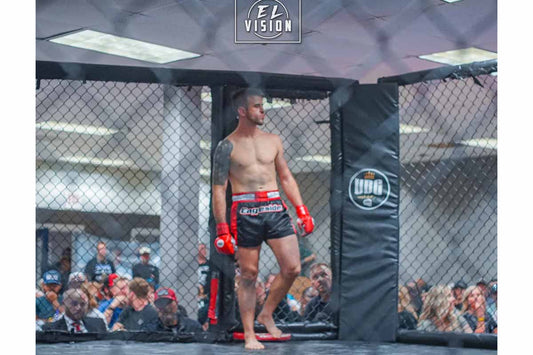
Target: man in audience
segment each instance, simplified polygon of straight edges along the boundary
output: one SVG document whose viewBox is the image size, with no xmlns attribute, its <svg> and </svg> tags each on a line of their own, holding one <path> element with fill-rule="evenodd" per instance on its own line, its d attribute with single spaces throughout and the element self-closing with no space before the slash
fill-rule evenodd
<svg viewBox="0 0 533 355">
<path fill-rule="evenodd" d="M 329 302 L 332 284 L 332 273 L 330 267 L 324 263 L 318 263 L 312 265 L 310 269 L 310 276 L 313 286 L 318 292 L 318 296 L 314 297 L 307 305 L 305 309 L 304 316 L 305 320 L 310 321 L 331 321 L 332 311 Z"/>
<path fill-rule="evenodd" d="M 38 297 L 36 299 L 36 318 L 45 322 L 49 322 L 53 320 L 54 314 L 63 312 L 63 308 L 61 305 L 61 297 L 59 294 L 62 287 L 61 278 L 61 274 L 56 270 L 48 270 L 43 275 L 43 290 L 44 296 Z"/>
<path fill-rule="evenodd" d="M 175 334 L 200 332 L 203 330 L 199 322 L 196 321 L 189 318 L 179 311 L 177 298 L 175 292 L 169 288 L 162 287 L 157 290 L 155 294 L 155 300 L 154 302 L 158 312 L 159 319 L 156 331 L 165 331 L 172 332 Z"/>
<path fill-rule="evenodd" d="M 150 287 L 147 281 L 141 278 L 137 277 L 129 282 L 129 293 L 128 297 L 129 305 L 121 313 L 117 321 L 112 328 L 113 331 L 119 330 L 136 331 L 152 331 L 156 329 L 159 318 L 158 313 L 155 309 L 149 302 L 149 297 Z"/>
<path fill-rule="evenodd" d="M 71 272 L 71 260 L 70 255 L 62 255 L 59 260 L 50 267 L 49 270 L 53 269 L 58 271 L 61 275 L 61 284 L 63 285 L 67 285 L 70 272 Z M 62 287 L 61 291 L 60 289 L 60 295 L 66 288 L 67 287 Z"/>
<path fill-rule="evenodd" d="M 486 300 L 487 309 L 486 310 L 489 315 L 497 322 L 498 321 L 497 312 L 497 280 L 492 280 L 489 284 L 489 295 L 487 299 Z"/>
<path fill-rule="evenodd" d="M 69 275 L 68 279 L 68 283 L 66 289 L 76 288 L 80 288 L 82 284 L 88 283 L 88 281 L 86 275 L 82 272 L 77 271 L 79 272 L 73 272 Z"/>
<path fill-rule="evenodd" d="M 132 268 L 132 274 L 133 278 L 139 277 L 147 280 L 151 279 L 155 286 L 159 285 L 159 269 L 154 265 L 150 264 L 150 256 L 151 250 L 147 247 L 140 247 L 139 251 L 141 262 L 136 264 Z"/>
<path fill-rule="evenodd" d="M 299 315 L 304 316 L 305 309 L 307 305 L 314 297 L 318 296 L 318 292 L 313 286 L 309 286 L 302 292 L 300 300 L 300 306 Z"/>
<path fill-rule="evenodd" d="M 466 283 L 464 281 L 460 280 L 461 281 L 456 282 L 453 287 L 452 289 L 452 293 L 454 297 L 454 302 L 455 308 L 459 311 L 461 311 L 462 307 L 463 296 L 464 292 L 467 287 Z"/>
<path fill-rule="evenodd" d="M 69 289 L 64 292 L 64 304 L 65 312 L 57 321 L 45 324 L 42 328 L 43 331 L 67 331 L 73 333 L 106 332 L 106 327 L 105 323 L 102 319 L 87 317 L 88 307 L 89 301 L 85 293 L 80 289 Z"/>
<path fill-rule="evenodd" d="M 104 281 L 103 289 L 106 299 L 100 302 L 98 309 L 103 313 L 109 325 L 111 329 L 118 319 L 122 311 L 128 304 L 128 299 L 129 289 L 127 280 L 115 274 L 110 274 Z"/>
<path fill-rule="evenodd" d="M 199 285 L 205 290 L 207 285 L 207 281 L 209 270 L 209 265 L 207 255 L 207 248 L 205 243 L 199 243 L 198 250 L 198 254 L 197 258 L 198 262 L 198 271 Z"/>
<path fill-rule="evenodd" d="M 104 274 L 109 275 L 115 272 L 115 268 L 113 264 L 110 260 L 106 258 L 107 251 L 105 242 L 99 241 L 97 244 L 97 255 L 87 263 L 84 271 L 87 276 L 89 281 L 95 281 L 102 282 Z"/>
</svg>

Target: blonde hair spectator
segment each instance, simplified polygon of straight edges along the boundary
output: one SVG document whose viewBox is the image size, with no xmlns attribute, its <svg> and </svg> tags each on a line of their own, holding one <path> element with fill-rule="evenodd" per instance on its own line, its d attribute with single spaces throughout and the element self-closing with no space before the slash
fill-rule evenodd
<svg viewBox="0 0 533 355">
<path fill-rule="evenodd" d="M 422 312 L 420 316 L 417 329 L 424 331 L 434 331 L 447 332 L 460 331 L 462 330 L 458 319 L 454 311 L 454 298 L 450 287 L 445 285 L 434 285 L 428 292 L 423 305 Z"/>
</svg>

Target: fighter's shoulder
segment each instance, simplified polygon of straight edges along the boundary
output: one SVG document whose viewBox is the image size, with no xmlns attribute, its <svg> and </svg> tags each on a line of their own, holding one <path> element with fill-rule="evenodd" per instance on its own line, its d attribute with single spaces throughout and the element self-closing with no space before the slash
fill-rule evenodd
<svg viewBox="0 0 533 355">
<path fill-rule="evenodd" d="M 271 133 L 265 132 L 263 132 L 263 135 L 264 139 L 269 141 L 273 143 L 281 143 L 281 139 L 279 135 Z"/>
</svg>

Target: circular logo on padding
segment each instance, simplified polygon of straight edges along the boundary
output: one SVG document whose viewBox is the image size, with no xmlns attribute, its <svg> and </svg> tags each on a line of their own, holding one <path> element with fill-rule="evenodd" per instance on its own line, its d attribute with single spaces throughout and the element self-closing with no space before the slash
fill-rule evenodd
<svg viewBox="0 0 533 355">
<path fill-rule="evenodd" d="M 389 181 L 385 174 L 375 169 L 362 169 L 353 175 L 350 181 L 349 188 L 349 196 L 352 202 L 358 207 L 365 210 L 373 210 L 378 208 L 388 200 L 390 193 L 390 186 Z"/>
</svg>

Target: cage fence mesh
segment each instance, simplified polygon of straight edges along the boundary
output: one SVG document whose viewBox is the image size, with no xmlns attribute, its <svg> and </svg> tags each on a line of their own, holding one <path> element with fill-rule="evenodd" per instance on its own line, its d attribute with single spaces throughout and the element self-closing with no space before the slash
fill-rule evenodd
<svg viewBox="0 0 533 355">
<path fill-rule="evenodd" d="M 401 171 L 399 301 L 404 314 L 406 309 L 416 318 L 409 321 L 402 316 L 400 320 L 400 328 L 412 329 L 418 325 L 418 329 L 426 330 L 421 326 L 425 305 L 429 311 L 438 294 L 438 287 L 431 291 L 431 286 L 446 285 L 450 287 L 455 298 L 455 315 L 460 322 L 458 331 L 466 331 L 477 323 L 474 319 L 466 326 L 461 320 L 469 320 L 473 307 L 467 297 L 476 285 L 481 287 L 487 314 L 485 332 L 489 332 L 489 318 L 497 322 L 497 124 L 497 76 L 487 75 L 460 79 L 435 80 L 400 86 L 400 149 Z"/>
<path fill-rule="evenodd" d="M 206 323 L 206 260 L 198 255 L 203 252 L 208 259 L 210 248 L 209 222 L 210 204 L 211 94 L 208 87 L 183 87 L 155 84 L 59 80 L 41 80 L 36 96 L 36 288 L 41 291 L 43 274 L 53 268 L 61 274 L 61 293 L 71 285 L 69 274 L 82 271 L 97 289 L 93 296 L 104 299 L 108 296 L 101 286 L 106 284 L 107 276 L 113 272 L 125 278 L 142 277 L 154 288 L 169 287 L 176 291 L 181 311 L 202 324 Z M 286 100 L 274 98 L 271 103 L 266 103 L 266 130 L 281 135 L 290 167 L 299 184 L 304 199 L 317 223 L 315 234 L 301 240 L 300 249 L 305 261 L 302 275 L 293 290 L 295 301 L 289 299 L 276 313 L 279 321 L 293 321 L 302 319 L 297 309 L 304 286 L 310 286 L 309 265 L 315 262 L 329 263 L 329 204 L 330 146 L 329 125 L 314 123 L 329 120 L 329 100 Z M 273 253 L 265 245 L 261 257 L 261 273 L 258 288 L 264 287 L 269 275 L 279 272 Z M 44 321 L 57 319 L 58 314 L 46 309 L 38 311 L 38 318 Z M 291 216 L 295 219 L 294 211 L 289 207 Z"/>
</svg>

